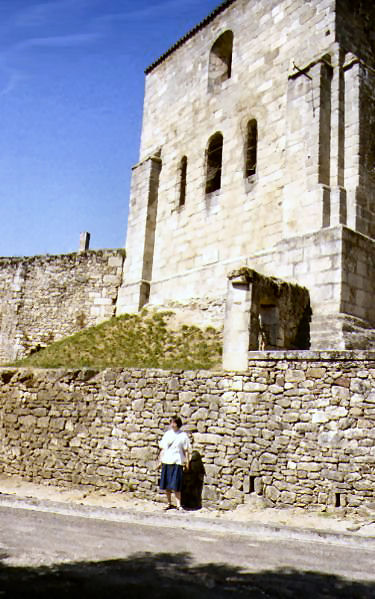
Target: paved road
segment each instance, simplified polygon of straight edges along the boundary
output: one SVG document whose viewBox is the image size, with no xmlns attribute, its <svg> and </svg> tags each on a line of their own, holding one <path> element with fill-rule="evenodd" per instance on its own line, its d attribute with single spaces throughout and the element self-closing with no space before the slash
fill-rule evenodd
<svg viewBox="0 0 375 599">
<path fill-rule="evenodd" d="M 375 599 L 375 547 L 352 547 L 333 543 L 274 539 L 254 539 L 247 535 L 195 531 L 184 528 L 184 515 L 174 528 L 114 522 L 4 507 L 0 507 L 0 599 L 36 598 L 103 599 L 179 598 L 219 599 L 229 597 L 315 599 L 335 598 L 346 599 Z"/>
</svg>

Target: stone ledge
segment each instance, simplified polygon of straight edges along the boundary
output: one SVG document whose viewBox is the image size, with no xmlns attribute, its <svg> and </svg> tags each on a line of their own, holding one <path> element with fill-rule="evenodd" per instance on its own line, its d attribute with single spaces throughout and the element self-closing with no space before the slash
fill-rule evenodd
<svg viewBox="0 0 375 599">
<path fill-rule="evenodd" d="M 57 254 L 41 254 L 29 256 L 0 256 L 0 266 L 11 264 L 18 264 L 22 263 L 26 265 L 32 264 L 35 262 L 41 262 L 46 263 L 59 261 L 70 260 L 95 257 L 96 256 L 106 258 L 110 258 L 114 256 L 120 256 L 125 260 L 126 251 L 122 248 L 105 248 L 103 249 L 92 249 L 82 252 L 77 251 L 73 252 Z"/>
<path fill-rule="evenodd" d="M 258 351 L 249 351 L 248 355 L 249 359 L 249 362 L 260 361 L 279 361 L 281 360 L 304 361 L 370 361 L 375 360 L 375 349 L 373 350 L 302 350 Z"/>
</svg>

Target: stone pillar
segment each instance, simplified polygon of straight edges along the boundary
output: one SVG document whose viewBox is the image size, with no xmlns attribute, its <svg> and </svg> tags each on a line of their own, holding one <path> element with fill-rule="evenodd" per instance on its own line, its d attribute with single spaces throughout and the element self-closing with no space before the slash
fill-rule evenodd
<svg viewBox="0 0 375 599">
<path fill-rule="evenodd" d="M 348 226 L 353 229 L 366 235 L 371 238 L 375 238 L 375 187 L 374 180 L 375 146 L 373 141 L 375 133 L 375 111 L 373 99 L 375 87 L 375 74 L 364 66 L 358 57 L 349 53 L 344 64 L 345 82 L 345 183 L 348 193 Z"/>
<path fill-rule="evenodd" d="M 248 371 L 248 356 L 250 340 L 250 326 L 251 308 L 252 284 L 248 276 L 237 274 L 228 277 L 228 283 L 226 303 L 224 325 L 223 362 L 223 367 L 226 370 L 239 371 Z"/>
<path fill-rule="evenodd" d="M 348 226 L 355 230 L 357 225 L 356 202 L 356 194 L 359 183 L 359 158 L 360 136 L 359 125 L 360 119 L 359 84 L 360 66 L 359 61 L 354 55 L 349 54 L 344 65 L 345 87 L 345 168 L 344 175 L 348 196 L 348 216 L 347 220 Z"/>
<path fill-rule="evenodd" d="M 344 179 L 344 163 L 345 157 L 344 153 L 345 139 L 345 89 L 344 72 L 342 67 L 344 60 L 344 53 L 338 46 L 332 58 L 334 65 L 332 71 L 331 94 L 331 120 L 330 124 L 323 124 L 323 126 L 330 126 L 331 132 L 330 139 L 331 143 L 330 148 L 330 185 L 331 189 L 330 194 L 330 216 L 329 225 L 332 226 L 347 223 L 347 197 Z"/>
<path fill-rule="evenodd" d="M 330 174 L 331 90 L 332 68 L 328 61 L 330 57 L 324 57 L 303 67 L 294 65 L 293 72 L 289 75 L 287 97 L 286 130 L 286 183 L 283 193 L 283 237 L 287 238 L 315 231 L 330 224 Z"/>
<path fill-rule="evenodd" d="M 82 232 L 81 231 L 80 236 L 79 253 L 85 252 L 89 250 L 90 242 L 90 238 L 91 236 L 89 232 Z"/>
<path fill-rule="evenodd" d="M 124 270 L 123 284 L 119 291 L 117 306 L 117 314 L 137 312 L 148 302 L 152 277 L 158 198 L 159 180 L 162 164 L 160 156 L 152 156 L 133 168 L 131 195 L 126 248 L 127 254 Z"/>
</svg>

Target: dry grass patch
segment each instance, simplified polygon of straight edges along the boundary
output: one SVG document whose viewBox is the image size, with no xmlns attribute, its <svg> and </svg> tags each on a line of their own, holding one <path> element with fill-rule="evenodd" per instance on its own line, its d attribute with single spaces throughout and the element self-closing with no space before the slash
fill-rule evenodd
<svg viewBox="0 0 375 599">
<path fill-rule="evenodd" d="M 184 325 L 174 331 L 167 325 L 173 314 L 172 312 L 149 312 L 145 310 L 139 314 L 127 314 L 113 318 L 97 326 L 88 328 L 78 333 L 54 343 L 17 362 L 17 366 L 48 368 L 75 368 L 88 367 L 101 369 L 115 367 L 129 367 L 194 370 L 220 368 L 222 340 L 220 331 L 210 327 L 203 330 L 197 327 Z"/>
</svg>

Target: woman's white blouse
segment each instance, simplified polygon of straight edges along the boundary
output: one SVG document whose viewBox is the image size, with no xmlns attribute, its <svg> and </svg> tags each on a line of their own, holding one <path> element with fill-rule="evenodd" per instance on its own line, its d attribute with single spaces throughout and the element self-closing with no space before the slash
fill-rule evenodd
<svg viewBox="0 0 375 599">
<path fill-rule="evenodd" d="M 160 443 L 160 448 L 163 450 L 161 459 L 162 463 L 183 465 L 186 460 L 186 452 L 190 450 L 190 442 L 187 434 L 181 430 L 176 432 L 170 428 L 164 435 Z"/>
</svg>

